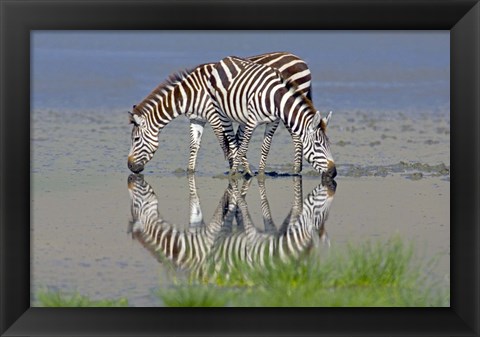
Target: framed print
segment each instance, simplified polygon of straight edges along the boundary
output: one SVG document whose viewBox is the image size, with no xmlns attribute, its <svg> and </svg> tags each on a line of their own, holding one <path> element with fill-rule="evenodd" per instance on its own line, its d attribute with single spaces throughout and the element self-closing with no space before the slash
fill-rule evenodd
<svg viewBox="0 0 480 337">
<path fill-rule="evenodd" d="M 479 335 L 479 160 L 480 4 L 476 1 L 259 1 L 242 3 L 226 1 L 1 1 L 1 206 L 1 336 L 123 335 Z M 412 289 L 426 291 L 413 296 Z"/>
</svg>

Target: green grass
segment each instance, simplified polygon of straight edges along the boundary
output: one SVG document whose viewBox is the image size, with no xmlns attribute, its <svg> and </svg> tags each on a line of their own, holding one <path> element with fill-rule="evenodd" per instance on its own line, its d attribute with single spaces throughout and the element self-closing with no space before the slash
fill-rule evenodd
<svg viewBox="0 0 480 337">
<path fill-rule="evenodd" d="M 397 238 L 381 243 L 368 242 L 358 247 L 350 246 L 344 254 L 332 252 L 328 257 L 310 256 L 286 262 L 273 261 L 261 267 L 251 267 L 238 261 L 228 266 L 220 268 L 219 272 L 196 282 L 192 279 L 167 290 L 159 290 L 158 295 L 166 306 L 230 306 L 293 307 L 297 306 L 332 307 L 408 307 L 449 306 L 449 295 L 448 290 L 430 282 L 424 277 L 427 267 L 413 263 L 413 249 Z"/>
<path fill-rule="evenodd" d="M 81 295 L 77 293 L 73 294 L 66 294 L 56 291 L 40 291 L 35 295 L 40 307 L 124 307 L 128 306 L 128 300 L 123 298 L 119 299 L 112 300 L 108 299 L 100 300 L 91 300 L 90 298 Z"/>
<path fill-rule="evenodd" d="M 342 254 L 332 249 L 323 251 L 323 255 L 317 253 L 288 261 L 270 260 L 261 266 L 257 264 L 253 267 L 241 261 L 231 260 L 229 264 L 205 266 L 198 275 L 198 270 L 187 277 L 174 279 L 168 287 L 160 286 L 156 294 L 166 307 L 296 307 L 436 307 L 450 306 L 449 285 L 433 283 L 427 276 L 431 269 L 430 263 L 421 263 L 414 259 L 415 255 L 412 247 L 397 238 L 389 240 L 375 243 L 369 242 L 356 246 L 351 245 Z M 128 299 L 115 299 L 93 300 L 79 294 L 63 294 L 59 292 L 39 291 L 36 297 L 39 306 L 50 307 L 111 307 L 128 306 Z"/>
<path fill-rule="evenodd" d="M 157 293 L 161 298 L 165 306 L 172 307 L 223 307 L 227 305 L 230 299 L 231 295 L 229 292 L 225 292 L 211 286 L 199 286 L 181 285 L 183 286 L 178 286 L 172 289 L 162 290 Z"/>
</svg>

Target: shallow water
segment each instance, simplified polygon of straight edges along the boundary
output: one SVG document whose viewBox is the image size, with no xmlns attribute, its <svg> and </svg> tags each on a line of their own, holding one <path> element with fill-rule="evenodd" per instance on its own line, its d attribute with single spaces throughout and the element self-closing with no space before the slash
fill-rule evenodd
<svg viewBox="0 0 480 337">
<path fill-rule="evenodd" d="M 32 297 L 39 288 L 79 293 L 96 298 L 127 297 L 131 306 L 161 306 L 153 291 L 171 283 L 171 269 L 163 264 L 130 232 L 129 225 L 132 219 L 126 159 L 130 143 L 130 129 L 125 112 L 173 71 L 233 54 L 252 55 L 273 50 L 289 50 L 304 58 L 312 70 L 314 104 L 320 111 L 334 110 L 328 133 L 338 172 L 337 187 L 325 226 L 330 245 L 320 249 L 344 249 L 348 243 L 359 243 L 369 240 L 386 240 L 395 235 L 415 244 L 419 260 L 439 259 L 428 276 L 448 287 L 449 280 L 450 184 L 449 52 L 449 33 L 297 33 L 273 34 L 234 33 L 235 38 L 225 34 L 201 33 L 66 33 L 34 32 L 32 48 L 32 173 L 31 180 L 32 216 Z M 143 173 L 145 180 L 154 190 L 159 202 L 159 210 L 163 217 L 180 228 L 186 228 L 189 222 L 189 187 L 186 169 L 188 154 L 188 120 L 179 117 L 162 131 L 158 151 Z M 275 135 L 267 164 L 265 186 L 274 224 L 282 224 L 292 206 L 294 177 L 290 175 L 293 159 L 293 144 L 285 128 L 280 126 Z M 207 125 L 197 163 L 196 186 L 204 218 L 210 220 L 228 184 L 227 165 L 211 129 Z M 262 229 L 263 220 L 260 202 L 258 179 L 253 178 L 246 197 L 249 212 L 255 225 Z M 306 161 L 302 175 L 303 197 L 307 196 L 321 181 Z M 247 155 L 253 165 L 258 164 L 262 132 L 256 131 Z M 287 47 L 284 40 L 286 36 L 295 37 Z"/>
<path fill-rule="evenodd" d="M 152 306 L 160 304 L 153 292 L 161 286 L 168 286 L 172 280 L 171 266 L 167 263 L 159 263 L 162 253 L 151 254 L 152 249 L 133 237 L 131 230 L 132 211 L 127 184 L 127 175 L 115 174 L 100 174 L 91 176 L 81 175 L 73 184 L 68 176 L 54 176 L 35 179 L 33 193 L 32 259 L 33 291 L 45 288 L 67 292 L 77 291 L 93 298 L 113 298 L 126 297 L 133 306 Z M 431 277 L 447 285 L 449 272 L 449 183 L 439 177 L 435 177 L 414 181 L 396 175 L 387 177 L 346 177 L 339 180 L 325 227 L 330 247 L 321 246 L 324 251 L 343 249 L 348 245 L 373 240 L 385 241 L 394 236 L 398 236 L 408 242 L 414 244 L 421 259 L 439 259 Z M 159 204 L 159 211 L 164 219 L 180 230 L 187 229 L 190 222 L 189 207 L 189 192 L 187 176 L 172 177 L 146 176 L 145 180 L 153 187 Z M 266 179 L 265 186 L 273 221 L 278 228 L 288 214 L 294 200 L 293 177 Z M 196 176 L 196 185 L 203 216 L 207 223 L 212 219 L 215 210 L 228 184 L 228 180 Z M 264 229 L 258 182 L 254 177 L 246 198 L 253 223 L 260 229 Z M 314 177 L 303 177 L 303 197 L 319 185 L 319 179 Z"/>
</svg>

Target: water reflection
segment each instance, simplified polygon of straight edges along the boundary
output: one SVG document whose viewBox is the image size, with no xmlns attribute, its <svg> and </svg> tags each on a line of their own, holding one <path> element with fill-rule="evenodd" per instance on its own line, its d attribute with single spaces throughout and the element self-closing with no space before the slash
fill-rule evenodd
<svg viewBox="0 0 480 337">
<path fill-rule="evenodd" d="M 144 179 L 143 175 L 131 174 L 128 178 L 128 188 L 131 200 L 131 213 L 132 219 L 129 223 L 129 232 L 137 240 L 161 262 L 169 261 L 176 270 L 185 270 L 200 278 L 204 275 L 212 276 L 212 265 L 215 272 L 232 270 L 236 263 L 246 263 L 250 265 L 263 265 L 278 257 L 283 260 L 302 257 L 321 247 L 330 245 L 325 225 L 336 188 L 336 181 L 324 180 L 303 199 L 302 176 L 293 176 L 293 200 L 291 209 L 281 225 L 277 226 L 273 220 L 265 186 L 265 180 L 257 179 L 259 188 L 264 229 L 260 229 L 253 222 L 249 212 L 246 197 L 253 179 L 243 180 L 240 185 L 236 180 L 230 180 L 210 220 L 205 220 L 201 209 L 194 175 L 188 175 L 189 197 L 189 224 L 186 229 L 182 229 L 168 221 L 160 214 L 158 200 L 153 189 Z"/>
</svg>

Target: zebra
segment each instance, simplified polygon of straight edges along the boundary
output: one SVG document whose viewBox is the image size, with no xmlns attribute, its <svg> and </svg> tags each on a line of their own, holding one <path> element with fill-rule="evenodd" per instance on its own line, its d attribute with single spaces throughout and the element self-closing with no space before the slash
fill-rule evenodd
<svg viewBox="0 0 480 337">
<path fill-rule="evenodd" d="M 336 176 L 335 164 L 330 149 L 330 144 L 326 131 L 332 112 L 323 118 L 308 98 L 298 92 L 296 85 L 283 77 L 273 68 L 236 57 L 232 56 L 222 59 L 215 67 L 209 80 L 209 90 L 227 137 L 230 148 L 230 154 L 234 160 L 230 171 L 231 175 L 236 172 L 240 162 L 247 152 L 250 139 L 255 128 L 261 124 L 267 124 L 261 149 L 261 161 L 259 167 L 259 173 L 264 172 L 266 161 L 274 132 L 280 119 L 294 136 L 301 140 L 304 156 L 318 172 L 325 173 L 332 177 Z M 235 121 L 245 126 L 242 142 L 238 149 L 234 145 L 230 131 L 231 121 Z"/>
<path fill-rule="evenodd" d="M 185 230 L 180 230 L 176 225 L 169 222 L 162 217 L 158 208 L 158 200 L 152 188 L 144 179 L 143 175 L 131 174 L 128 179 L 128 188 L 131 201 L 131 211 L 132 219 L 129 223 L 129 231 L 134 239 L 138 241 L 151 252 L 154 257 L 160 262 L 170 261 L 177 270 L 194 270 L 204 262 L 218 233 L 222 228 L 225 214 L 228 210 L 229 193 L 226 191 L 214 213 L 212 221 L 200 226 L 198 222 L 203 223 L 203 219 L 199 219 L 194 215 L 189 218 L 198 219 Z M 189 181 L 190 194 L 196 195 L 195 179 Z M 191 208 L 191 215 L 197 211 L 199 204 Z M 195 195 L 194 199 L 198 199 Z"/>
<path fill-rule="evenodd" d="M 128 179 L 128 187 L 131 200 L 131 212 L 130 231 L 135 239 L 139 241 L 160 262 L 170 261 L 175 269 L 189 271 L 190 276 L 199 280 L 206 280 L 210 279 L 226 268 L 231 271 L 238 259 L 250 265 L 263 264 L 277 256 L 284 260 L 305 254 L 315 246 L 315 232 L 321 237 L 325 231 L 324 226 L 335 190 L 336 185 L 321 183 L 302 202 L 302 177 L 294 177 L 294 202 L 291 211 L 284 222 L 286 227 L 275 232 L 267 232 L 258 230 L 251 219 L 245 199 L 251 180 L 245 180 L 240 191 L 237 186 L 237 181 L 229 181 L 229 185 L 222 196 L 211 221 L 202 221 L 200 226 L 191 223 L 187 230 L 179 230 L 177 226 L 165 220 L 160 214 L 158 208 L 158 200 L 151 186 L 144 180 L 143 175 L 131 174 Z M 189 210 L 195 214 L 200 206 L 194 177 L 189 175 L 189 187 L 191 199 L 190 205 L 197 204 Z M 262 198 L 266 198 L 265 186 L 259 183 Z M 270 210 L 264 216 L 269 217 Z M 233 229 L 236 222 L 236 230 Z"/>
<path fill-rule="evenodd" d="M 263 218 L 264 227 L 264 231 L 268 233 L 280 232 L 284 232 L 288 226 L 294 223 L 297 219 L 302 210 L 303 194 L 303 188 L 301 180 L 301 176 L 293 176 L 293 182 L 294 196 L 292 206 L 290 210 L 280 227 L 277 227 L 273 221 L 273 218 L 270 210 L 270 206 L 268 201 L 264 177 L 259 176 L 258 181 L 258 186 L 260 194 L 260 201 L 261 211 Z"/>
<path fill-rule="evenodd" d="M 322 179 L 321 183 L 310 192 L 302 202 L 302 176 L 294 177 L 294 203 L 290 212 L 284 221 L 282 227 L 276 232 L 261 231 L 252 221 L 244 195 L 239 195 L 237 189 L 233 186 L 234 201 L 242 215 L 244 231 L 215 240 L 218 248 L 211 251 L 215 256 L 210 259 L 205 272 L 213 276 L 220 274 L 226 274 L 237 267 L 237 263 L 246 264 L 254 268 L 260 266 L 273 265 L 277 260 L 288 262 L 308 254 L 322 242 L 329 247 L 330 243 L 325 226 L 336 189 L 336 181 Z M 267 194 L 259 184 L 262 199 Z M 269 213 L 263 215 L 268 217 Z"/>
<path fill-rule="evenodd" d="M 232 157 L 229 153 L 229 146 L 223 133 L 222 125 L 216 114 L 207 87 L 209 78 L 216 63 L 205 63 L 195 68 L 171 75 L 167 80 L 159 85 L 145 98 L 138 104 L 133 106 L 133 110 L 129 114 L 129 121 L 133 126 L 131 136 L 131 146 L 128 157 L 127 165 L 132 172 L 139 173 L 143 170 L 146 163 L 151 160 L 159 145 L 159 133 L 172 120 L 182 114 L 186 115 L 190 121 L 189 131 L 190 137 L 190 151 L 187 169 L 189 173 L 195 171 L 197 157 L 205 124 L 209 122 L 231 167 L 233 162 Z M 276 68 L 286 78 L 298 84 L 296 91 L 311 98 L 311 73 L 306 63 L 297 56 L 287 52 L 274 52 L 246 58 L 255 62 Z M 296 172 L 301 170 L 302 152 L 300 140 L 294 143 L 296 160 L 299 164 L 295 168 Z M 243 136 L 243 125 L 240 126 L 235 137 L 230 137 L 234 149 Z M 243 166 L 250 168 L 246 157 L 242 159 Z M 232 131 L 231 122 L 227 128 Z"/>
</svg>

